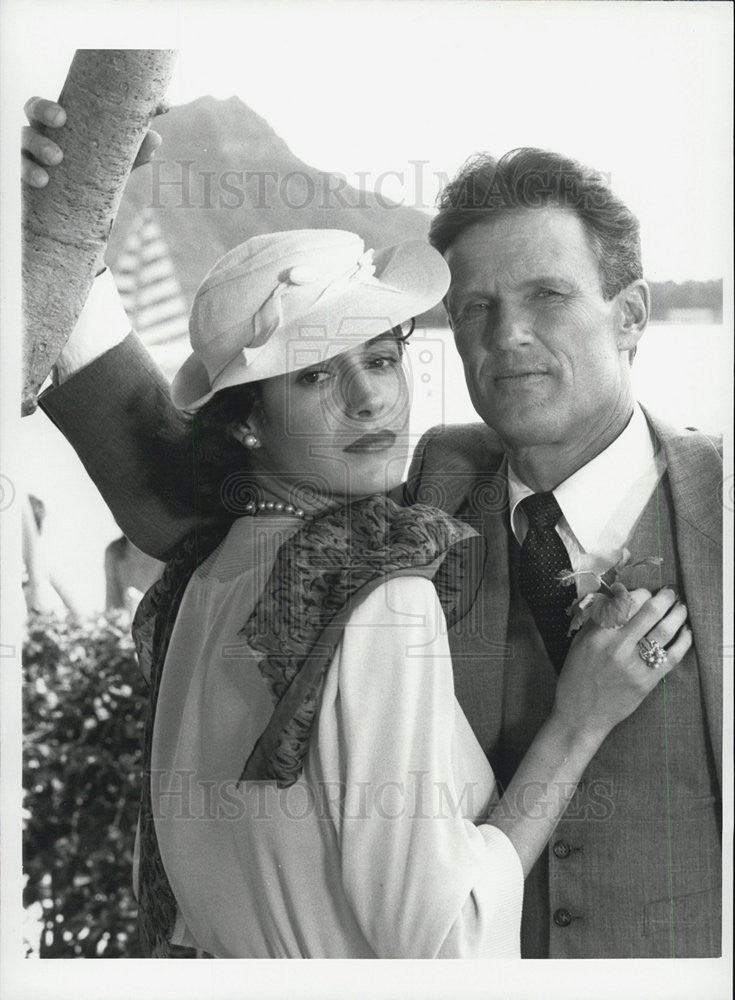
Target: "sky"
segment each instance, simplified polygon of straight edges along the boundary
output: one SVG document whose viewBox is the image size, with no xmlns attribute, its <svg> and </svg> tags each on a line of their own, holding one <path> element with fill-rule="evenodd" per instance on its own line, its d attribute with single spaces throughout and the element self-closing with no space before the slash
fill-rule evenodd
<svg viewBox="0 0 735 1000">
<path fill-rule="evenodd" d="M 430 210 L 439 186 L 471 153 L 485 148 L 497 154 L 520 145 L 534 145 L 563 151 L 608 173 L 615 188 L 641 218 L 646 272 L 651 280 L 721 277 L 728 269 L 730 249 L 731 80 L 731 7 L 724 3 L 560 2 L 426 2 L 289 3 L 195 2 L 144 4 L 136 0 L 91 4 L 6 1 L 1 23 L 7 43 L 4 55 L 4 109 L 9 119 L 30 93 L 57 94 L 76 46 L 178 47 L 180 54 L 169 94 L 170 103 L 183 103 L 208 93 L 223 99 L 235 94 L 266 118 L 299 157 L 313 166 L 340 173 L 395 200 Z"/>
</svg>

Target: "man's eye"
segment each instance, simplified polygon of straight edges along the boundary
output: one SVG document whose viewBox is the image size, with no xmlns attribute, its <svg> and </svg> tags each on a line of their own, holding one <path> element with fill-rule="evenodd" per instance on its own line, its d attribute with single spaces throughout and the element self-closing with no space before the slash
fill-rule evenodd
<svg viewBox="0 0 735 1000">
<path fill-rule="evenodd" d="M 537 296 L 540 298 L 557 298 L 561 296 L 561 293 L 553 289 L 549 288 L 540 288 L 537 292 Z"/>
<path fill-rule="evenodd" d="M 474 301 L 461 306 L 456 316 L 456 320 L 460 325 L 464 322 L 472 322 L 478 319 L 486 317 L 490 310 L 490 304 L 484 301 Z"/>
</svg>

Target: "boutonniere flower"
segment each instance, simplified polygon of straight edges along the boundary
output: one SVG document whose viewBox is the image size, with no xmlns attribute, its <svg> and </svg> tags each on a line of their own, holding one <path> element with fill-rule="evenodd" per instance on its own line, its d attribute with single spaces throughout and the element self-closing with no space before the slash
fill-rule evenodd
<svg viewBox="0 0 735 1000">
<path fill-rule="evenodd" d="M 629 620 L 632 607 L 632 600 L 629 590 L 620 577 L 623 570 L 629 571 L 640 566 L 661 566 L 661 557 L 648 556 L 634 561 L 628 548 L 621 548 L 605 553 L 583 553 L 579 559 L 577 569 L 565 570 L 558 574 L 558 579 L 563 586 L 579 585 L 580 596 L 571 604 L 567 611 L 571 618 L 568 634 L 572 636 L 589 618 L 604 628 L 619 628 Z"/>
</svg>

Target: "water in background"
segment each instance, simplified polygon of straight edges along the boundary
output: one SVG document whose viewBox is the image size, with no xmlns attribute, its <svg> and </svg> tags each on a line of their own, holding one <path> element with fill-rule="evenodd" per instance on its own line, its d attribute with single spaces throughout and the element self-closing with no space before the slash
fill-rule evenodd
<svg viewBox="0 0 735 1000">
<path fill-rule="evenodd" d="M 73 592 L 80 606 L 91 611 L 104 608 L 104 582 L 103 555 L 106 544 L 121 534 L 71 448 L 41 411 L 21 422 L 22 448 L 28 457 L 24 487 L 44 500 L 48 512 L 45 528 L 49 560 L 53 570 Z M 652 324 L 643 338 L 632 370 L 637 397 L 657 415 L 681 426 L 694 426 L 715 434 L 730 426 L 732 409 L 732 334 L 725 325 Z M 408 364 L 414 388 L 411 428 L 414 443 L 428 427 L 441 423 L 458 423 L 478 420 L 468 397 L 461 367 L 449 330 L 416 330 L 408 352 Z M 184 348 L 180 359 L 165 358 L 166 368 L 176 367 L 188 352 Z"/>
</svg>

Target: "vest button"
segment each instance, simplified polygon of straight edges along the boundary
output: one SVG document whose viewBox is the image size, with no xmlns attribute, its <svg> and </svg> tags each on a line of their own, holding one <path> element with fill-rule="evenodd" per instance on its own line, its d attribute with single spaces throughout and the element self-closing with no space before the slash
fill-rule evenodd
<svg viewBox="0 0 735 1000">
<path fill-rule="evenodd" d="M 566 909 L 562 908 L 556 910 L 553 915 L 553 919 L 555 924 L 560 927 L 566 927 L 570 925 L 573 919 L 572 914 Z"/>
<path fill-rule="evenodd" d="M 560 840 L 553 845 L 553 852 L 556 857 L 561 859 L 566 858 L 571 854 L 571 846 L 566 841 Z"/>
</svg>

